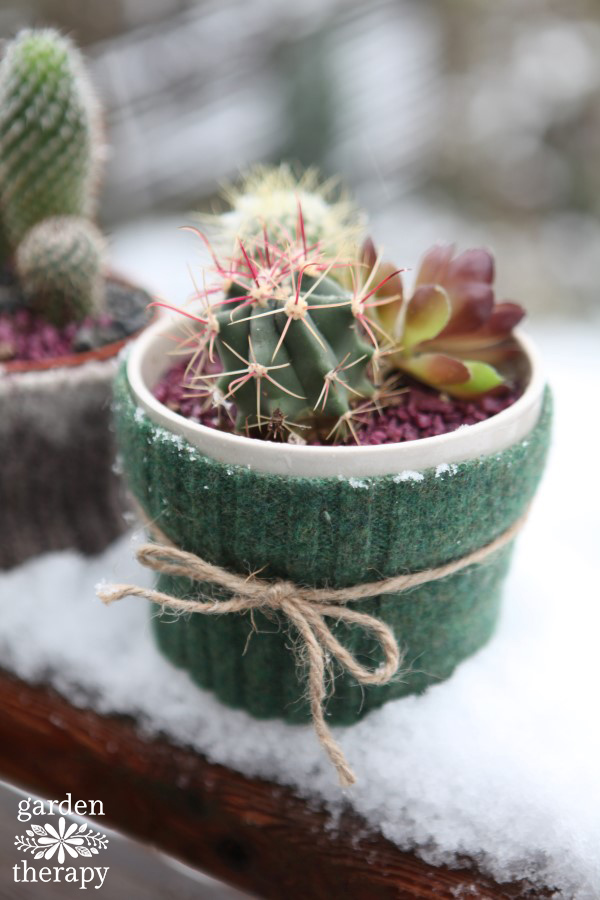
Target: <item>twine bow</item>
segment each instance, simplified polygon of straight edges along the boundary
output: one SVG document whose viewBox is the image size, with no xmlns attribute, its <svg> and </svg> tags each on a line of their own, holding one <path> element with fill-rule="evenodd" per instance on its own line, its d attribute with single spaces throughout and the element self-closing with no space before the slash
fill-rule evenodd
<svg viewBox="0 0 600 900">
<path fill-rule="evenodd" d="M 224 600 L 178 598 L 162 592 L 133 585 L 116 584 L 99 586 L 96 594 L 107 605 L 129 596 L 137 596 L 176 612 L 221 615 L 259 610 L 280 613 L 297 630 L 302 654 L 307 662 L 308 695 L 313 725 L 320 743 L 338 772 L 342 787 L 355 783 L 356 777 L 325 721 L 327 658 L 333 658 L 362 685 L 385 685 L 397 674 L 402 661 L 397 638 L 390 627 L 374 616 L 348 608 L 346 604 L 384 594 L 397 594 L 426 583 L 437 581 L 469 566 L 478 564 L 510 542 L 521 528 L 526 516 L 522 516 L 494 541 L 459 559 L 439 567 L 339 589 L 302 587 L 286 580 L 266 580 L 253 575 L 245 577 L 210 563 L 193 553 L 179 549 L 154 525 L 149 526 L 156 543 L 147 543 L 137 548 L 136 555 L 139 564 L 160 573 L 185 577 L 197 582 L 205 582 L 224 589 L 232 595 Z M 326 621 L 329 617 L 371 633 L 383 651 L 384 661 L 375 669 L 366 668 L 337 640 Z"/>
</svg>

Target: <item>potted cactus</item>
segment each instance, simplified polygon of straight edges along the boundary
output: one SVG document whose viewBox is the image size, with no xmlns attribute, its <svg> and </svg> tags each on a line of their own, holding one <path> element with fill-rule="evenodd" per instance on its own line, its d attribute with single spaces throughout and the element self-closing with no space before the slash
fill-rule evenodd
<svg viewBox="0 0 600 900">
<path fill-rule="evenodd" d="M 107 602 L 140 592 L 159 605 L 153 625 L 161 652 L 226 703 L 260 718 L 278 717 L 295 724 L 312 719 L 345 784 L 353 779 L 327 732 L 327 724 L 349 724 L 389 700 L 418 692 L 448 677 L 459 662 L 483 646 L 493 632 L 513 538 L 539 481 L 549 439 L 550 401 L 531 342 L 512 330 L 524 313 L 516 304 L 494 302 L 492 256 L 482 249 L 455 255 L 452 248 L 435 247 L 425 257 L 409 297 L 398 269 L 384 262 L 370 241 L 361 240 L 362 216 L 345 200 L 337 201 L 309 175 L 296 181 L 286 167 L 252 175 L 238 192 L 229 193 L 230 209 L 212 221 L 211 261 L 192 305 L 152 326 L 133 346 L 117 380 L 115 405 L 118 436 L 129 484 L 148 521 L 159 526 L 158 549 L 144 548 L 139 560 L 160 572 L 155 593 L 125 585 L 102 591 Z M 324 705 L 328 671 L 333 689 Z"/>
<path fill-rule="evenodd" d="M 76 48 L 54 30 L 22 31 L 6 48 L 0 67 L 0 393 L 3 413 L 0 428 L 0 451 L 3 461 L 0 477 L 0 568 L 10 567 L 41 551 L 74 547 L 86 552 L 98 552 L 124 528 L 122 499 L 113 466 L 112 439 L 109 428 L 108 399 L 118 351 L 147 321 L 148 294 L 106 271 L 106 241 L 92 219 L 104 149 L 100 121 L 100 110 Z"/>
</svg>

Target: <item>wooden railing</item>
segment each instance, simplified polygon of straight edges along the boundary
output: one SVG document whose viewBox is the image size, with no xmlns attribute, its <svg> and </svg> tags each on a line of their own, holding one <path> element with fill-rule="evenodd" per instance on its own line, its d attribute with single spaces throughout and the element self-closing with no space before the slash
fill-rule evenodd
<svg viewBox="0 0 600 900">
<path fill-rule="evenodd" d="M 332 829 L 327 812 L 308 804 L 286 788 L 261 780 L 248 778 L 163 739 L 145 740 L 133 721 L 74 707 L 57 693 L 42 686 L 32 686 L 0 672 L 0 777 L 48 799 L 99 797 L 103 802 L 106 823 L 191 865 L 262 898 L 293 900 L 392 900 L 453 900 L 470 897 L 483 900 L 551 896 L 520 883 L 498 885 L 481 875 L 467 860 L 461 870 L 430 866 L 412 854 L 401 851 L 381 835 L 373 832 L 352 811 L 346 811 Z"/>
</svg>

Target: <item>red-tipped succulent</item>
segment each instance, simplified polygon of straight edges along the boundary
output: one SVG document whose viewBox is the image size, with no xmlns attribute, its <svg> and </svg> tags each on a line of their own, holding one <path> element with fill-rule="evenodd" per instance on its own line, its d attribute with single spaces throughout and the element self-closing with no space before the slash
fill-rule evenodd
<svg viewBox="0 0 600 900">
<path fill-rule="evenodd" d="M 480 396 L 506 382 L 505 378 L 496 367 L 506 363 L 519 349 L 511 331 L 524 316 L 523 308 L 512 302 L 495 303 L 493 286 L 494 276 L 494 259 L 486 249 L 472 249 L 455 256 L 454 246 L 435 246 L 424 256 L 417 275 L 414 291 L 410 298 L 405 297 L 400 274 L 394 275 L 377 294 L 376 302 L 369 307 L 369 317 L 378 334 L 380 348 L 378 356 L 385 368 L 399 370 L 434 388 L 457 397 Z M 368 272 L 377 267 L 377 281 L 394 269 L 387 263 L 381 264 L 371 241 L 367 240 L 363 246 L 362 259 Z"/>
</svg>

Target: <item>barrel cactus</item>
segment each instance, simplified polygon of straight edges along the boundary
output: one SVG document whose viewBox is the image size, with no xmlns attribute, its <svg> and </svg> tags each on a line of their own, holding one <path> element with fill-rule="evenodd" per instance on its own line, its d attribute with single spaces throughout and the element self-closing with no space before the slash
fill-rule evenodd
<svg viewBox="0 0 600 900">
<path fill-rule="evenodd" d="M 51 29 L 21 31 L 8 45 L 0 67 L 0 212 L 9 244 L 14 251 L 30 228 L 44 219 L 53 216 L 89 216 L 93 210 L 99 166 L 103 153 L 99 124 L 99 110 L 79 53 L 70 40 Z"/>
<path fill-rule="evenodd" d="M 58 326 L 85 318 L 102 310 L 104 297 L 104 273 L 105 241 L 98 229 L 88 220 L 78 217 L 48 217 L 32 228 L 18 247 L 15 259 L 16 270 L 28 307 L 52 323 Z"/>
<path fill-rule="evenodd" d="M 366 314 L 376 295 L 396 273 L 392 272 L 374 283 L 372 276 L 365 278 L 355 239 L 359 217 L 344 200 L 340 207 L 326 199 L 327 189 L 318 186 L 313 173 L 295 181 L 289 169 L 282 167 L 274 170 L 260 170 L 244 182 L 241 189 L 226 192 L 233 208 L 210 221 L 217 238 L 214 248 L 206 235 L 198 231 L 210 253 L 213 265 L 203 270 L 204 286 L 196 294 L 200 310 L 177 310 L 196 322 L 197 330 L 184 340 L 184 350 L 194 349 L 191 363 L 192 389 L 207 397 L 207 404 L 236 404 L 236 431 L 253 436 L 270 438 L 275 432 L 286 439 L 302 437 L 327 441 L 354 433 L 353 420 L 371 404 L 380 402 L 382 395 L 372 376 L 372 364 L 377 351 L 377 335 Z M 232 252 L 224 252 L 224 234 L 234 241 Z"/>
<path fill-rule="evenodd" d="M 333 279 L 324 275 L 304 275 L 301 267 L 268 286 L 261 282 L 259 270 L 255 268 L 251 275 L 239 274 L 235 287 L 246 291 L 240 298 L 234 290 L 220 305 L 217 301 L 214 314 L 215 346 L 226 373 L 219 378 L 219 387 L 226 399 L 233 399 L 238 410 L 237 429 L 243 431 L 267 425 L 278 412 L 292 423 L 331 426 L 351 412 L 351 400 L 369 398 L 375 389 L 365 374 L 373 349 L 358 333 L 352 309 L 352 297 Z M 232 309 L 228 300 L 236 301 Z"/>
</svg>

